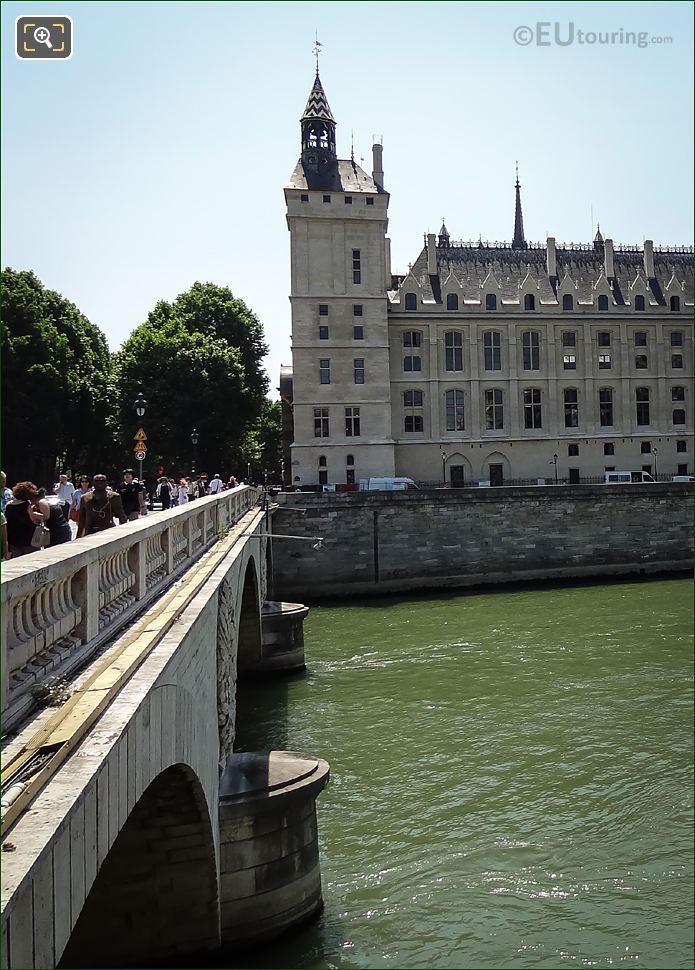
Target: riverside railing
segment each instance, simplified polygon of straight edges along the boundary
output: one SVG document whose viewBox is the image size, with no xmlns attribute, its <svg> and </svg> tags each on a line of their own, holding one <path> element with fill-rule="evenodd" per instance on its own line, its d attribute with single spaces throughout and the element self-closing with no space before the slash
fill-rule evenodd
<svg viewBox="0 0 695 970">
<path fill-rule="evenodd" d="M 110 640 L 258 502 L 260 490 L 246 485 L 125 524 L 76 541 L 51 547 L 3 564 L 1 588 L 2 626 L 2 704 L 4 732 L 11 730 L 34 703 L 38 689 L 82 665 L 101 645 Z"/>
</svg>

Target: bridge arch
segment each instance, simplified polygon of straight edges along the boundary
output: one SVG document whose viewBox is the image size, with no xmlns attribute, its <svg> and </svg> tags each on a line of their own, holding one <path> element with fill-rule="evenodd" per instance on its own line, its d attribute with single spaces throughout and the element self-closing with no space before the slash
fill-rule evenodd
<svg viewBox="0 0 695 970">
<path fill-rule="evenodd" d="M 238 627 L 237 668 L 240 675 L 257 669 L 262 657 L 261 603 L 262 605 L 260 576 L 254 556 L 250 555 L 246 564 L 243 585 L 239 584 L 239 593 L 236 613 L 239 618 Z"/>
<path fill-rule="evenodd" d="M 136 804 L 106 856 L 70 936 L 58 966 L 68 968 L 138 966 L 138 959 L 163 960 L 183 953 L 215 948 L 219 940 L 217 867 L 212 825 L 202 785 L 190 767 L 179 763 L 164 770 L 151 783 Z"/>
</svg>

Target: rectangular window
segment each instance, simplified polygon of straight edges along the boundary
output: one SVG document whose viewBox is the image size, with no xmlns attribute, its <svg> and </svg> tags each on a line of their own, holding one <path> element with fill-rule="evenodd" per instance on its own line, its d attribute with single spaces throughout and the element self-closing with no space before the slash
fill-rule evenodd
<svg viewBox="0 0 695 970">
<path fill-rule="evenodd" d="M 408 347 L 419 348 L 421 345 L 421 333 L 417 331 L 405 331 L 403 334 L 403 346 Z"/>
<path fill-rule="evenodd" d="M 325 438 L 329 437 L 329 412 L 328 408 L 314 408 L 314 436 L 320 438 Z"/>
<path fill-rule="evenodd" d="M 353 362 L 354 384 L 365 384 L 365 377 L 364 358 L 355 358 Z"/>
<path fill-rule="evenodd" d="M 599 389 L 599 400 L 600 422 L 600 426 L 605 427 L 612 427 L 614 422 L 613 419 L 613 393 L 611 389 L 607 388 Z"/>
<path fill-rule="evenodd" d="M 648 365 L 648 359 L 646 354 L 637 354 L 635 358 L 635 365 L 636 369 L 647 369 Z"/>
<path fill-rule="evenodd" d="M 346 471 L 346 484 L 355 484 L 355 468 L 347 468 Z"/>
<path fill-rule="evenodd" d="M 319 327 L 319 340 L 325 340 L 329 339 L 329 330 L 328 326 L 323 325 Z"/>
<path fill-rule="evenodd" d="M 421 372 L 421 360 L 420 356 L 414 355 L 406 355 L 404 358 L 403 368 L 405 372 Z"/>
<path fill-rule="evenodd" d="M 366 202 L 367 206 L 373 206 L 374 204 L 374 198 L 370 196 L 366 197 Z"/>
<path fill-rule="evenodd" d="M 364 339 L 364 334 L 362 325 L 355 325 L 353 328 L 353 339 L 360 340 Z"/>
<path fill-rule="evenodd" d="M 673 369 L 679 369 L 683 368 L 683 359 L 682 355 L 678 354 L 672 354 L 671 359 L 671 365 Z"/>
<path fill-rule="evenodd" d="M 536 332 L 523 332 L 522 337 L 523 365 L 523 370 L 538 370 L 540 367 L 540 335 Z"/>
<path fill-rule="evenodd" d="M 346 430 L 345 432 L 347 437 L 355 437 L 360 436 L 360 407 L 345 407 L 345 424 Z"/>
<path fill-rule="evenodd" d="M 404 431 L 407 433 L 415 433 L 423 431 L 423 417 L 420 415 L 406 415 L 404 419 Z"/>
<path fill-rule="evenodd" d="M 564 420 L 566 428 L 576 428 L 579 426 L 578 415 L 578 393 L 576 389 L 565 389 L 564 394 Z"/>
<path fill-rule="evenodd" d="M 677 469 L 677 475 L 682 476 L 688 475 L 688 464 L 678 464 Z"/>
<path fill-rule="evenodd" d="M 533 388 L 523 390 L 524 412 L 524 425 L 526 429 L 536 429 L 542 427 L 541 393 L 540 389 Z"/>
<path fill-rule="evenodd" d="M 484 391 L 484 399 L 486 430 L 502 430 L 504 426 L 503 409 L 503 399 L 501 389 L 489 389 Z"/>
<path fill-rule="evenodd" d="M 641 441 L 640 454 L 651 454 L 652 450 L 651 441 Z"/>
<path fill-rule="evenodd" d="M 576 370 L 576 355 L 563 355 L 563 369 L 568 370 Z"/>
<path fill-rule="evenodd" d="M 683 347 L 683 332 L 679 331 L 672 331 L 670 334 L 670 343 L 672 347 Z"/>
<path fill-rule="evenodd" d="M 501 370 L 501 337 L 499 332 L 488 331 L 483 334 L 484 354 L 484 369 L 490 371 Z"/>
<path fill-rule="evenodd" d="M 358 249 L 352 249 L 352 256 L 353 283 L 357 284 L 361 284 L 361 251 Z"/>
<path fill-rule="evenodd" d="M 305 203 L 309 202 L 309 195 L 307 194 L 301 194 L 301 203 Z"/>
<path fill-rule="evenodd" d="M 671 397 L 672 401 L 685 401 L 685 387 L 681 386 L 673 386 L 671 389 Z"/>
<path fill-rule="evenodd" d="M 320 384 L 330 384 L 330 359 L 320 359 L 319 363 L 320 377 Z"/>
<path fill-rule="evenodd" d="M 638 331 L 634 333 L 634 345 L 637 347 L 647 347 L 647 332 Z"/>
<path fill-rule="evenodd" d="M 462 333 L 455 331 L 445 333 L 445 371 L 463 371 L 462 346 Z"/>
<path fill-rule="evenodd" d="M 576 347 L 576 333 L 572 331 L 563 331 L 562 336 L 562 347 Z"/>
<path fill-rule="evenodd" d="M 607 354 L 601 354 L 598 359 L 599 369 L 612 369 L 612 362 L 611 355 Z"/>
<path fill-rule="evenodd" d="M 352 196 L 346 195 L 344 198 L 344 203 L 347 205 L 351 205 L 353 201 Z"/>
<path fill-rule="evenodd" d="M 324 485 L 328 484 L 328 474 L 327 469 L 321 468 L 318 473 L 319 479 L 319 485 Z"/>
<path fill-rule="evenodd" d="M 353 304 L 353 316 L 363 316 L 363 306 L 359 304 L 355 304 L 354 306 Z"/>
<path fill-rule="evenodd" d="M 650 424 L 650 397 L 648 388 L 638 388 L 636 391 L 636 421 L 638 426 L 646 426 Z"/>
<path fill-rule="evenodd" d="M 684 409 L 674 409 L 672 414 L 673 424 L 676 425 L 685 425 L 686 421 L 686 413 Z"/>
<path fill-rule="evenodd" d="M 614 443 L 605 443 L 603 447 L 603 452 L 605 456 L 611 456 L 615 454 L 615 450 Z"/>
<path fill-rule="evenodd" d="M 324 194 L 323 197 L 323 203 L 330 203 L 331 201 L 331 197 L 330 195 Z"/>
<path fill-rule="evenodd" d="M 423 407 L 423 393 L 419 390 L 408 390 L 404 392 L 404 407 Z"/>
<path fill-rule="evenodd" d="M 598 332 L 597 337 L 598 347 L 611 347 L 611 336 L 610 332 Z"/>
<path fill-rule="evenodd" d="M 568 468 L 569 480 L 569 484 L 580 484 L 580 468 Z"/>
<path fill-rule="evenodd" d="M 451 390 L 446 392 L 446 425 L 447 431 L 461 431 L 465 430 L 464 412 L 464 405 L 465 401 L 464 392 L 460 390 Z"/>
<path fill-rule="evenodd" d="M 329 313 L 329 309 L 328 305 L 324 304 L 319 304 L 319 315 L 322 316 L 327 316 Z"/>
</svg>

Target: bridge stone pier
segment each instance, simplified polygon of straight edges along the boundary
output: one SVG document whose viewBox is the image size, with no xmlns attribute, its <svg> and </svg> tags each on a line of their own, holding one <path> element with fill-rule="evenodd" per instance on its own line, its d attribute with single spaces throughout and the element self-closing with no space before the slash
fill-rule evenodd
<svg viewBox="0 0 695 970">
<path fill-rule="evenodd" d="M 258 506 L 258 491 L 244 486 L 71 544 L 10 562 L 3 571 L 3 704 L 15 733 L 3 740 L 2 924 L 3 967 L 14 968 L 148 965 L 219 947 L 221 940 L 255 939 L 253 919 L 266 935 L 306 918 L 321 907 L 314 800 L 328 779 L 328 765 L 310 756 L 258 756 L 251 774 L 234 751 L 237 676 L 279 667 L 277 609 L 265 608 L 274 619 L 270 637 L 271 663 L 264 654 L 263 610 L 272 566 L 267 512 Z M 38 695 L 51 696 L 51 676 L 71 677 L 60 707 L 32 709 Z M 296 624 L 288 650 L 292 666 L 298 665 Z M 223 835 L 220 826 L 221 783 Z"/>
</svg>

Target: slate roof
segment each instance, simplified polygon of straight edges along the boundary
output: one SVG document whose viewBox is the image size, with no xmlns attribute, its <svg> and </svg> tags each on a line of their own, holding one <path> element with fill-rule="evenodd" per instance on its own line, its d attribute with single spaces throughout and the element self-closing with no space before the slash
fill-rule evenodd
<svg viewBox="0 0 695 970">
<path fill-rule="evenodd" d="M 592 245 L 556 244 L 557 277 L 550 279 L 546 267 L 547 250 L 544 245 L 530 244 L 528 249 L 512 249 L 508 243 L 490 245 L 470 242 L 437 247 L 437 276 L 428 275 L 427 250 L 424 246 L 410 270 L 422 288 L 422 299 L 437 303 L 441 301 L 440 290 L 451 273 L 463 287 L 463 299 L 478 300 L 481 295 L 481 284 L 491 273 L 499 287 L 496 294 L 503 300 L 519 300 L 521 282 L 530 274 L 535 293 L 541 302 L 556 301 L 556 291 L 566 275 L 572 280 L 575 299 L 580 302 L 590 302 L 595 296 L 594 286 L 604 272 L 603 247 L 598 253 Z M 654 247 L 654 261 L 656 278 L 650 285 L 653 302 L 663 303 L 665 290 L 673 276 L 686 285 L 680 296 L 690 303 L 693 299 L 693 249 L 685 247 L 662 251 Z M 614 255 L 615 276 L 612 287 L 616 303 L 630 302 L 630 286 L 638 275 L 646 282 L 642 247 L 616 247 Z M 405 276 L 394 277 L 395 284 L 400 286 Z"/>
<path fill-rule="evenodd" d="M 327 121 L 336 124 L 330 108 L 317 70 L 316 77 L 300 122 L 307 120 L 316 119 Z"/>
<path fill-rule="evenodd" d="M 317 190 L 343 192 L 350 194 L 365 193 L 377 194 L 382 192 L 371 177 L 358 165 L 352 160 L 339 160 L 319 172 L 314 172 L 310 168 L 306 168 L 300 158 L 293 172 L 287 187 L 302 190 Z"/>
</svg>

